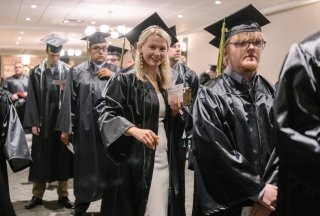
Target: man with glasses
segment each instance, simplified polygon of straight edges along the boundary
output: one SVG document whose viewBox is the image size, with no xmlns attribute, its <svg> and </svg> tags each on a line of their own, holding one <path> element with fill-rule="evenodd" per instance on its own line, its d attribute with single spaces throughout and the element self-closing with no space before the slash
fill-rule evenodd
<svg viewBox="0 0 320 216">
<path fill-rule="evenodd" d="M 257 9 L 250 5 L 206 28 L 211 33 L 218 37 L 213 40 L 213 45 L 225 49 L 219 53 L 224 57 L 220 61 L 225 67 L 224 72 L 212 86 L 201 89 L 198 93 L 193 112 L 194 127 L 193 144 L 193 151 L 195 158 L 195 194 L 193 215 L 235 216 L 246 215 L 255 215 L 260 216 L 275 214 L 277 191 L 276 181 L 277 173 L 277 159 L 274 153 L 274 133 L 272 111 L 274 96 L 274 87 L 257 73 L 261 53 L 265 45 L 264 36 L 260 27 L 270 22 Z M 217 39 L 223 32 L 220 41 Z"/>
<path fill-rule="evenodd" d="M 107 157 L 105 153 L 96 120 L 93 115 L 93 107 L 95 103 L 99 98 L 110 77 L 120 69 L 116 66 L 106 62 L 107 52 L 107 47 L 106 38 L 111 34 L 105 33 L 97 32 L 82 39 L 88 41 L 88 54 L 90 59 L 78 65 L 71 69 L 67 81 L 65 95 L 60 112 L 56 129 L 62 132 L 61 139 L 66 146 L 74 144 L 74 190 L 75 200 L 74 215 L 78 216 L 85 214 L 91 202 L 101 199 L 104 186 L 106 170 L 106 165 Z"/>
</svg>

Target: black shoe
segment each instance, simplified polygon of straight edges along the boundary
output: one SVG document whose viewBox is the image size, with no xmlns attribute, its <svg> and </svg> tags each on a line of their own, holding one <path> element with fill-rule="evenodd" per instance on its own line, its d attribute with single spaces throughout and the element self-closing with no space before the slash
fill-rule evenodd
<svg viewBox="0 0 320 216">
<path fill-rule="evenodd" d="M 43 204 L 42 199 L 38 198 L 34 196 L 33 196 L 31 200 L 28 204 L 25 205 L 25 209 L 31 209 L 37 206 L 37 205 L 41 205 Z"/>
<path fill-rule="evenodd" d="M 69 197 L 61 197 L 58 199 L 58 203 L 62 205 L 63 207 L 68 208 L 68 209 L 73 208 L 74 205 L 73 204 L 68 198 Z"/>
<path fill-rule="evenodd" d="M 78 211 L 73 211 L 72 214 L 74 216 L 85 216 L 85 213 L 77 212 Z"/>
</svg>

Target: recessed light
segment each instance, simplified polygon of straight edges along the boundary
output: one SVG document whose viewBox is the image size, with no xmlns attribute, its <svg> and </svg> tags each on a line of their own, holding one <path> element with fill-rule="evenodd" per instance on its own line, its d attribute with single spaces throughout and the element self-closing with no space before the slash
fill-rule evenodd
<svg viewBox="0 0 320 216">
<path fill-rule="evenodd" d="M 37 5 L 31 5 L 30 7 L 33 9 L 37 8 Z"/>
<path fill-rule="evenodd" d="M 215 3 L 216 5 L 220 5 L 222 2 L 220 0 L 216 0 Z"/>
<path fill-rule="evenodd" d="M 91 21 L 91 24 L 94 25 L 96 24 L 96 21 Z"/>
<path fill-rule="evenodd" d="M 22 35 L 25 33 L 22 31 L 19 33 Z"/>
<path fill-rule="evenodd" d="M 31 21 L 31 18 L 28 17 L 24 19 L 27 21 Z"/>
<path fill-rule="evenodd" d="M 19 45 L 21 43 L 18 41 L 17 40 L 16 45 Z"/>
<path fill-rule="evenodd" d="M 176 17 L 180 18 L 183 18 L 183 15 L 180 14 Z"/>
<path fill-rule="evenodd" d="M 18 36 L 17 40 L 21 40 L 23 38 L 19 37 Z"/>
</svg>

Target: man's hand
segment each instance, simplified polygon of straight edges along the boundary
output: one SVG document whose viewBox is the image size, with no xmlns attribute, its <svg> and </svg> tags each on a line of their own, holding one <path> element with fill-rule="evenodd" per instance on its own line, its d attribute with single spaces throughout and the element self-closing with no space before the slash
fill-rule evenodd
<svg viewBox="0 0 320 216">
<path fill-rule="evenodd" d="M 182 103 L 180 102 L 178 97 L 177 96 L 173 96 L 172 101 L 170 101 L 170 104 L 169 104 L 172 111 L 173 118 L 174 117 L 175 117 L 177 113 L 181 110 L 182 106 Z"/>
<path fill-rule="evenodd" d="M 62 142 L 66 145 L 68 145 L 70 141 L 70 134 L 69 134 L 65 132 L 61 132 L 61 137 L 60 137 Z"/>
<path fill-rule="evenodd" d="M 36 127 L 32 127 L 32 134 L 38 136 L 40 135 L 40 128 Z"/>
<path fill-rule="evenodd" d="M 158 143 L 158 141 L 160 137 L 155 134 L 152 130 L 146 129 L 142 129 L 135 127 L 131 127 L 126 131 L 126 135 L 131 136 L 132 136 L 137 140 L 140 142 L 141 142 L 151 149 L 155 149 L 155 147 Z"/>
<path fill-rule="evenodd" d="M 18 100 L 19 96 L 16 94 L 12 94 L 11 99 L 13 102 L 17 100 Z"/>
<path fill-rule="evenodd" d="M 108 78 L 115 74 L 115 73 L 110 70 L 106 68 L 102 68 L 97 71 L 97 75 L 99 79 L 104 78 Z"/>
<path fill-rule="evenodd" d="M 265 190 L 262 196 L 258 201 L 259 203 L 268 209 L 272 211 L 274 211 L 276 207 L 277 195 L 277 186 L 270 184 L 266 184 L 265 189 Z"/>
</svg>

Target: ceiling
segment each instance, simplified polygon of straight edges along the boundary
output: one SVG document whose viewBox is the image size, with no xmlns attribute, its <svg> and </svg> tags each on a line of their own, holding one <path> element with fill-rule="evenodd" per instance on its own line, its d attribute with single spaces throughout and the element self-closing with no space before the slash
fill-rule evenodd
<svg viewBox="0 0 320 216">
<path fill-rule="evenodd" d="M 81 49 L 85 49 L 85 43 L 79 39 L 84 36 L 84 30 L 92 21 L 96 22 L 95 27 L 103 24 L 107 24 L 111 26 L 124 25 L 129 27 L 133 27 L 156 11 L 161 16 L 168 26 L 176 25 L 178 35 L 186 35 L 193 32 L 200 31 L 206 26 L 243 7 L 251 3 L 264 13 L 274 13 L 283 10 L 290 6 L 308 2 L 311 1 L 293 0 L 255 0 L 251 1 L 243 0 L 221 0 L 221 5 L 216 5 L 214 0 L 169 0 L 165 1 L 145 0 L 1 0 L 0 5 L 1 10 L 0 17 L 0 55 L 10 54 L 14 55 L 29 54 L 34 55 L 44 50 L 44 46 L 40 39 L 50 34 L 54 33 L 68 38 L 71 41 L 65 45 L 65 48 Z M 63 19 L 82 20 L 80 23 L 63 23 Z M 121 43 L 121 39 L 110 39 L 111 42 L 116 45 Z M 31 5 L 38 5 L 35 9 L 31 9 Z M 178 18 L 179 13 L 184 18 Z M 32 19 L 29 21 L 25 20 L 27 17 Z"/>
</svg>

